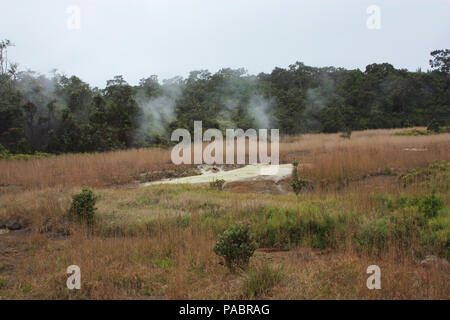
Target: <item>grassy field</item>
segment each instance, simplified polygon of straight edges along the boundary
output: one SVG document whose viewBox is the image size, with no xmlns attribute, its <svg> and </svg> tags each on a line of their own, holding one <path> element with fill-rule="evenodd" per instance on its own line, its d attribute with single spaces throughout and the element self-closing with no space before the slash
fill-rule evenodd
<svg viewBox="0 0 450 320">
<path fill-rule="evenodd" d="M 351 139 L 343 139 L 337 134 L 306 135 L 282 138 L 280 149 L 281 163 L 287 163 L 297 160 L 303 165 L 299 175 L 310 180 L 314 189 L 296 196 L 293 192 L 261 193 L 251 185 L 242 184 L 237 194 L 231 186 L 219 191 L 206 185 L 162 185 L 139 188 L 138 182 L 188 174 L 192 168 L 170 165 L 170 150 L 152 149 L 122 151 L 100 154 L 65 155 L 25 160 L 0 160 L 0 222 L 15 218 L 21 223 L 23 229 L 0 235 L 0 299 L 380 299 L 449 299 L 450 217 L 450 134 L 415 136 L 396 135 L 397 129 L 353 132 Z M 219 235 L 231 225 L 237 223 L 248 224 L 255 237 L 258 248 L 246 268 L 232 272 L 222 266 L 212 249 Z M 94 225 L 86 226 L 67 221 L 66 215 L 71 203 L 71 195 L 78 192 L 82 186 L 91 187 L 98 196 L 96 217 Z M 66 268 L 70 265 L 80 265 L 82 277 L 82 289 L 71 291 L 66 288 Z M 366 268 L 377 264 L 381 270 L 381 290 L 368 290 Z"/>
</svg>

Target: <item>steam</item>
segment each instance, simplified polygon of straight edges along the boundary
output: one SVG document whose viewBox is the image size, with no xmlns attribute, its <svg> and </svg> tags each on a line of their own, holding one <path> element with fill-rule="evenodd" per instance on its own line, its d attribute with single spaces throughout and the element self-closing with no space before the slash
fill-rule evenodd
<svg viewBox="0 0 450 320">
<path fill-rule="evenodd" d="M 250 98 L 250 101 L 247 109 L 249 113 L 249 115 L 253 118 L 255 129 L 261 129 L 270 128 L 272 124 L 271 110 L 273 110 L 274 103 L 275 103 L 273 99 L 269 100 L 259 95 L 257 95 Z"/>
<path fill-rule="evenodd" d="M 53 110 L 53 115 L 50 115 L 48 106 L 50 102 L 63 103 L 56 93 L 56 85 L 61 76 L 54 71 L 53 77 L 49 78 L 45 76 L 32 71 L 23 71 L 18 73 L 17 80 L 17 85 L 20 90 L 22 98 L 21 104 L 24 105 L 31 102 L 36 108 L 24 108 L 25 125 L 24 130 L 27 138 L 31 145 L 32 149 L 37 149 L 42 142 L 45 144 L 49 141 L 45 133 L 48 129 L 56 131 L 60 126 L 60 123 L 55 114 L 58 110 Z"/>
<path fill-rule="evenodd" d="M 310 88 L 306 90 L 305 107 L 302 117 L 303 121 L 303 131 L 316 130 L 320 129 L 320 122 L 316 119 L 315 115 L 322 111 L 322 109 L 329 105 L 333 96 L 335 93 L 335 81 L 331 78 L 325 73 L 320 76 L 320 83 L 318 87 L 314 88 Z"/>
<path fill-rule="evenodd" d="M 135 141 L 140 142 L 154 136 L 168 136 L 168 126 L 175 118 L 175 108 L 177 100 L 181 97 L 182 93 L 181 84 L 169 81 L 166 81 L 162 87 L 161 86 L 162 92 L 157 97 L 149 98 L 142 94 L 137 95 L 135 98 L 138 105 L 141 110 L 141 115 L 138 120 L 138 128 L 135 132 Z"/>
<path fill-rule="evenodd" d="M 226 79 L 221 88 L 221 91 L 225 94 L 222 98 L 224 106 L 223 110 L 219 115 L 219 121 L 227 125 L 227 128 L 236 128 L 240 126 L 237 123 L 238 120 L 243 120 L 242 117 L 248 118 L 248 125 L 255 129 L 263 129 L 270 128 L 273 123 L 273 112 L 275 105 L 275 99 L 268 99 L 259 94 L 257 77 L 243 73 L 238 77 Z M 248 90 L 250 93 L 250 97 L 246 96 Z M 242 95 L 242 88 L 246 92 Z M 240 70 L 235 70 L 235 72 L 243 72 Z"/>
</svg>

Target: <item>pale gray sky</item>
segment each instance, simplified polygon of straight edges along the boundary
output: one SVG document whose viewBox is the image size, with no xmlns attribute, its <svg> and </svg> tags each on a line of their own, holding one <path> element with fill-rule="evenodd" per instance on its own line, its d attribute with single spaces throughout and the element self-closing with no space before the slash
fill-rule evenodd
<svg viewBox="0 0 450 320">
<path fill-rule="evenodd" d="M 123 75 L 129 83 L 136 84 L 140 78 L 155 74 L 164 79 L 179 75 L 186 77 L 191 70 L 208 69 L 213 72 L 225 67 L 237 68 L 244 67 L 252 74 L 271 71 L 275 66 L 285 67 L 298 61 L 314 66 L 330 66 L 365 69 L 366 64 L 388 62 L 399 68 L 406 68 L 413 71 L 420 67 L 424 70 L 428 69 L 429 52 L 435 49 L 450 48 L 450 0 L 404 0 L 334 0 L 162 0 L 4 0 L 1 6 L 0 39 L 11 39 L 17 46 L 10 50 L 10 59 L 19 63 L 21 70 L 30 69 L 46 74 L 54 68 L 69 75 L 75 74 L 92 85 L 102 87 L 115 75 Z M 369 16 L 366 11 L 370 5 L 378 5 L 381 11 L 381 30 L 369 30 L 366 23 Z M 81 24 L 79 30 L 69 30 L 66 25 L 69 15 L 66 11 L 70 5 L 77 5 L 81 10 Z"/>
</svg>

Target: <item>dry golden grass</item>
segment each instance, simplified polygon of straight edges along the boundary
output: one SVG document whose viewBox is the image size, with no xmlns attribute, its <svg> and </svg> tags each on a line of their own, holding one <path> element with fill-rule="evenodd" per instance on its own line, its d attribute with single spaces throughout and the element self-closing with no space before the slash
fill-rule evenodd
<svg viewBox="0 0 450 320">
<path fill-rule="evenodd" d="M 136 188 L 119 185 L 131 182 L 142 172 L 154 170 L 173 170 L 170 164 L 170 151 L 149 149 L 124 151 L 101 154 L 69 155 L 25 161 L 0 161 L 0 185 L 6 185 L 0 195 L 0 220 L 18 216 L 28 227 L 28 232 L 19 231 L 0 236 L 0 299 L 240 299 L 255 298 L 248 294 L 259 288 L 263 299 L 450 299 L 449 266 L 444 264 L 421 265 L 420 261 L 427 254 L 439 255 L 438 248 L 422 245 L 421 239 L 389 232 L 383 250 L 361 250 L 351 241 L 364 226 L 360 222 L 374 223 L 395 214 L 399 217 L 416 209 L 394 210 L 384 208 L 374 191 L 393 197 L 405 196 L 411 199 L 429 194 L 431 186 L 413 185 L 405 189 L 390 175 L 362 179 L 358 178 L 379 173 L 387 167 L 399 172 L 428 165 L 436 160 L 449 160 L 450 134 L 420 137 L 392 136 L 393 130 L 354 132 L 350 140 L 334 135 L 308 135 L 283 138 L 280 148 L 282 159 L 286 162 L 296 159 L 309 164 L 302 173 L 312 180 L 335 182 L 350 181 L 348 186 L 336 192 L 322 189 L 296 197 L 293 193 L 283 195 L 221 192 L 202 186 L 171 185 Z M 335 226 L 341 231 L 333 233 L 332 245 L 323 250 L 315 249 L 306 241 L 295 245 L 288 243 L 289 251 L 271 252 L 257 251 L 246 271 L 232 273 L 218 264 L 219 259 L 213 252 L 212 247 L 219 233 L 231 223 L 252 218 L 254 224 L 267 222 L 254 218 L 266 209 L 275 214 L 289 211 L 301 218 L 310 214 L 335 216 L 340 215 L 346 218 Z M 80 186 L 91 186 L 100 197 L 97 206 L 98 222 L 92 229 L 68 223 L 64 218 L 71 201 L 71 194 L 78 192 Z M 446 208 L 433 222 L 433 226 L 445 228 L 438 234 L 444 242 L 450 231 L 448 215 L 450 202 L 447 183 L 438 190 Z M 82 291 L 69 291 L 66 287 L 66 267 L 74 264 L 80 266 L 82 274 Z M 382 271 L 382 290 L 368 290 L 366 286 L 366 268 L 370 265 L 379 265 Z M 280 279 L 269 287 L 250 281 L 251 275 L 263 274 L 265 265 L 279 273 Z M 275 226 L 277 236 L 282 238 L 284 230 Z M 428 149 L 424 151 L 405 151 L 404 148 Z M 374 190 L 373 183 L 376 178 L 381 189 Z M 10 185 L 20 185 L 16 190 Z"/>
<path fill-rule="evenodd" d="M 337 134 L 316 134 L 284 138 L 280 146 L 280 151 L 282 162 L 290 162 L 296 159 L 312 165 L 304 167 L 304 175 L 315 181 L 333 181 L 363 177 L 364 175 L 380 173 L 388 167 L 398 172 L 404 172 L 412 168 L 423 167 L 436 160 L 450 160 L 450 134 L 418 137 L 398 136 L 392 135 L 398 130 L 367 130 L 353 133 L 351 139 L 343 139 Z"/>
<path fill-rule="evenodd" d="M 166 232 L 151 236 L 101 238 L 89 236 L 81 231 L 68 240 L 60 241 L 50 241 L 43 235 L 31 235 L 25 245 L 27 256 L 16 266 L 15 281 L 2 298 L 30 299 L 246 299 L 248 272 L 231 273 L 217 263 L 218 259 L 212 252 L 211 245 L 215 239 L 192 230 L 170 234 Z M 248 269 L 257 271 L 263 264 L 281 270 L 281 280 L 265 295 L 256 297 L 261 299 L 448 299 L 450 295 L 448 284 L 449 278 L 448 266 L 436 265 L 425 267 L 410 257 L 388 254 L 378 257 L 361 256 L 348 252 L 324 253 L 299 248 L 288 252 L 272 253 L 257 252 Z M 66 274 L 64 269 L 73 264 L 80 266 L 82 273 L 82 288 L 79 292 L 65 289 Z M 366 267 L 374 264 L 380 266 L 382 290 L 368 290 L 366 286 Z"/>
<path fill-rule="evenodd" d="M 42 159 L 20 160 L 0 160 L 0 185 L 18 186 L 28 190 L 33 189 L 41 189 L 49 187 L 64 188 L 75 186 L 88 186 L 95 187 L 122 184 L 127 183 L 139 177 L 139 173 L 147 172 L 153 170 L 163 170 L 172 166 L 170 158 L 170 151 L 161 149 L 135 149 L 131 150 L 90 154 L 66 154 Z"/>
<path fill-rule="evenodd" d="M 305 168 L 304 175 L 315 181 L 341 181 L 379 172 L 389 167 L 401 171 L 423 166 L 436 160 L 450 160 L 450 134 L 417 137 L 392 135 L 399 130 L 370 130 L 352 133 L 352 139 L 343 139 L 337 134 L 311 134 L 282 138 L 280 142 L 280 162 L 286 163 L 296 160 L 313 165 Z M 170 157 L 171 150 L 157 149 L 141 149 L 105 153 L 85 154 L 70 154 L 41 159 L 21 160 L 0 160 L 0 192 L 52 188 L 64 189 L 83 186 L 101 187 L 131 183 L 139 178 L 140 174 L 152 171 L 161 171 L 172 172 L 186 167 L 172 165 Z M 404 151 L 405 148 L 427 149 L 425 151 Z"/>
</svg>

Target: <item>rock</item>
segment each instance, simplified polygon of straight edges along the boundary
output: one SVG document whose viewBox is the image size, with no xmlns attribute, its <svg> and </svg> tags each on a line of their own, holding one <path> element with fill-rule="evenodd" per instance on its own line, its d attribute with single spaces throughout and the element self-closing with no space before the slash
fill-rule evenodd
<svg viewBox="0 0 450 320">
<path fill-rule="evenodd" d="M 447 260 L 439 258 L 433 255 L 429 255 L 425 257 L 425 259 L 420 262 L 422 266 L 424 266 L 428 267 L 432 265 L 441 265 L 448 266 L 449 264 Z"/>
<path fill-rule="evenodd" d="M 17 219 L 12 219 L 6 223 L 6 228 L 12 231 L 19 230 L 23 227 L 22 226 Z"/>
</svg>

